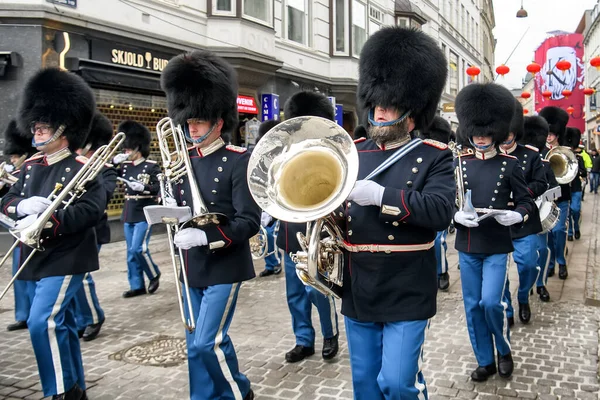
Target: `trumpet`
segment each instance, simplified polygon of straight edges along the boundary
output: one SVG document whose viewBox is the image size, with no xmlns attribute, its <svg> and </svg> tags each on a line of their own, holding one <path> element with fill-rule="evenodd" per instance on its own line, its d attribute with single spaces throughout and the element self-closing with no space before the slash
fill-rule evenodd
<svg viewBox="0 0 600 400">
<path fill-rule="evenodd" d="M 65 187 L 62 183 L 57 183 L 52 193 L 48 197 L 52 202 L 45 211 L 40 214 L 34 223 L 24 228 L 15 228 L 8 230 L 17 240 L 3 258 L 0 262 L 0 267 L 4 264 L 20 242 L 34 249 L 33 250 L 14 275 L 4 290 L 0 294 L 0 301 L 4 297 L 10 288 L 32 258 L 37 252 L 45 250 L 42 244 L 41 234 L 45 226 L 57 209 L 69 207 L 72 203 L 83 195 L 86 191 L 86 185 L 95 179 L 105 166 L 106 163 L 110 161 L 113 155 L 125 139 L 125 134 L 120 132 L 106 145 L 102 146 L 96 150 L 86 163 L 69 182 Z"/>
<path fill-rule="evenodd" d="M 252 257 L 254 260 L 258 260 L 262 259 L 267 256 L 268 248 L 267 236 L 267 232 L 265 228 L 261 225 L 259 228 L 259 232 L 250 239 L 250 248 Z"/>
<path fill-rule="evenodd" d="M 11 186 L 17 182 L 19 179 L 10 173 L 5 169 L 6 163 L 7 162 L 2 162 L 0 165 L 0 181 L 7 185 Z"/>
</svg>

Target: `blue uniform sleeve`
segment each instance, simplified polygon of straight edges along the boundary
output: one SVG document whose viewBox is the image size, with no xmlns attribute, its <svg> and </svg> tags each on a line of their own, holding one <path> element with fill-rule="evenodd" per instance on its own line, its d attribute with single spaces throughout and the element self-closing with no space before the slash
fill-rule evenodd
<svg viewBox="0 0 600 400">
<path fill-rule="evenodd" d="M 426 182 L 421 191 L 386 187 L 383 196 L 379 219 L 385 222 L 402 221 L 413 225 L 432 229 L 438 231 L 446 229 L 451 222 L 456 193 L 452 154 L 448 149 L 440 152 L 437 157 L 426 172 L 427 176 Z"/>
<path fill-rule="evenodd" d="M 108 165 L 103 169 L 102 174 L 103 183 L 106 195 L 106 202 L 108 203 L 111 199 L 116 188 L 117 182 L 117 171 L 112 165 Z"/>
<path fill-rule="evenodd" d="M 15 220 L 19 218 L 17 215 L 17 207 L 19 203 L 25 199 L 21 195 L 25 177 L 24 179 L 25 174 L 19 174 L 18 180 L 8 191 L 2 198 L 0 202 L 2 213 Z"/>
<path fill-rule="evenodd" d="M 542 195 L 548 188 L 548 183 L 546 179 L 546 173 L 544 168 L 540 157 L 534 157 L 529 161 L 533 164 L 531 165 L 532 171 L 532 180 L 528 184 L 528 190 L 533 198 L 536 198 Z"/>
</svg>

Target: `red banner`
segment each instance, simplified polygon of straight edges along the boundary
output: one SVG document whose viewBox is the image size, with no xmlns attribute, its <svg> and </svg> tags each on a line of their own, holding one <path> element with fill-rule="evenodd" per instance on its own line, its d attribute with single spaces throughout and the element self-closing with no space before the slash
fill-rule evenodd
<svg viewBox="0 0 600 400">
<path fill-rule="evenodd" d="M 535 76 L 535 108 L 537 112 L 546 106 L 555 106 L 566 110 L 569 106 L 573 107 L 573 112 L 570 117 L 568 126 L 577 127 L 584 133 L 585 129 L 584 109 L 585 105 L 584 85 L 583 40 L 583 34 L 566 34 L 548 38 L 541 44 L 535 52 L 535 62 L 541 65 L 543 69 Z M 570 69 L 562 71 L 556 67 L 556 63 L 562 60 L 569 61 L 571 65 Z M 566 90 L 573 92 L 567 98 L 561 93 Z M 552 94 L 549 98 L 541 96 L 546 91 Z"/>
<path fill-rule="evenodd" d="M 258 108 L 257 106 L 254 98 L 249 96 L 238 95 L 237 100 L 237 102 L 238 112 L 241 113 L 258 114 Z"/>
</svg>

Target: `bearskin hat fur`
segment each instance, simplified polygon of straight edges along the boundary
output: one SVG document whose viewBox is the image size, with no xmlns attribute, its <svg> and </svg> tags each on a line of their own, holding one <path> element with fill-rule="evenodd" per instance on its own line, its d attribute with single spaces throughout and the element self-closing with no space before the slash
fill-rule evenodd
<svg viewBox="0 0 600 400">
<path fill-rule="evenodd" d="M 427 139 L 432 139 L 446 144 L 449 143 L 452 132 L 449 122 L 443 118 L 439 116 L 435 116 L 432 121 L 428 128 L 422 130 L 422 136 Z"/>
<path fill-rule="evenodd" d="M 564 110 L 558 107 L 552 106 L 546 106 L 539 112 L 539 116 L 543 117 L 548 122 L 549 128 L 549 132 L 555 134 L 560 139 L 565 134 L 566 126 L 568 123 L 569 117 L 568 113 Z"/>
<path fill-rule="evenodd" d="M 355 140 L 361 138 L 367 138 L 368 136 L 366 128 L 362 125 L 358 125 L 355 129 L 353 133 L 353 136 Z"/>
<path fill-rule="evenodd" d="M 141 153 L 143 157 L 148 157 L 150 152 L 151 135 L 147 127 L 135 121 L 127 120 L 120 123 L 117 132 L 124 132 L 126 136 L 122 146 L 124 148 L 133 150 L 137 149 Z"/>
<path fill-rule="evenodd" d="M 423 129 L 429 125 L 434 116 L 446 82 L 447 72 L 447 64 L 445 56 L 434 39 L 422 31 L 397 27 L 387 27 L 378 31 L 369 38 L 363 47 L 359 61 L 359 78 L 357 94 L 359 108 L 370 110 L 376 106 L 397 108 L 401 113 L 408 111 L 415 122 L 415 129 Z"/>
<path fill-rule="evenodd" d="M 266 120 L 261 123 L 258 130 L 258 136 L 256 144 L 260 141 L 265 134 L 280 123 L 280 121 L 276 120 Z"/>
<path fill-rule="evenodd" d="M 54 129 L 58 129 L 61 125 L 65 126 L 63 134 L 67 139 L 71 150 L 79 149 L 86 140 L 96 107 L 95 98 L 89 85 L 80 77 L 72 73 L 53 68 L 46 68 L 36 73 L 26 84 L 18 112 L 18 123 L 20 132 L 29 137 L 32 123 L 43 122 L 51 125 Z"/>
<path fill-rule="evenodd" d="M 549 130 L 549 126 L 546 120 L 539 116 L 533 116 L 529 117 L 524 117 L 524 133 L 522 138 L 519 142 L 525 145 L 532 145 L 540 150 L 544 149 Z"/>
<path fill-rule="evenodd" d="M 231 135 L 238 125 L 237 94 L 238 90 L 237 75 L 233 67 L 222 58 L 207 50 L 196 50 L 188 53 L 181 54 L 171 59 L 163 71 L 161 78 L 162 89 L 166 92 L 169 115 L 175 124 L 183 127 L 188 119 L 197 118 L 213 122 L 223 119 L 222 134 Z"/>
<path fill-rule="evenodd" d="M 96 150 L 100 147 L 109 143 L 112 138 L 113 134 L 113 126 L 109 119 L 99 112 L 96 112 L 93 119 L 89 135 L 88 136 L 86 144 L 90 144 L 90 150 Z"/>
<path fill-rule="evenodd" d="M 523 108 L 520 102 L 515 98 L 515 110 L 511 121 L 510 128 L 510 132 L 514 134 L 517 142 L 522 138 L 523 134 L 523 125 L 524 121 Z"/>
<path fill-rule="evenodd" d="M 574 150 L 578 147 L 581 139 L 581 132 L 578 128 L 574 127 L 566 127 L 565 133 L 559 143 L 561 146 L 565 146 L 569 147 Z"/>
<path fill-rule="evenodd" d="M 462 89 L 458 94 L 455 101 L 455 108 L 460 126 L 459 132 L 463 139 L 459 139 L 459 143 L 468 142 L 470 137 L 477 136 L 491 136 L 494 143 L 499 144 L 505 141 L 508 136 L 515 108 L 515 100 L 510 91 L 502 86 L 491 83 L 482 84 L 472 83 Z"/>
<path fill-rule="evenodd" d="M 20 131 L 17 122 L 14 118 L 9 123 L 4 133 L 4 137 L 5 141 L 4 146 L 4 155 L 8 156 L 12 155 L 16 155 L 20 156 L 25 155 L 28 157 L 35 153 L 37 150 L 31 146 L 32 140 L 32 135 L 27 136 Z"/>
<path fill-rule="evenodd" d="M 288 99 L 284 107 L 284 115 L 286 119 L 302 116 L 315 116 L 325 118 L 331 120 L 335 120 L 335 111 L 333 105 L 324 94 L 316 92 L 304 91 L 295 94 Z"/>
</svg>

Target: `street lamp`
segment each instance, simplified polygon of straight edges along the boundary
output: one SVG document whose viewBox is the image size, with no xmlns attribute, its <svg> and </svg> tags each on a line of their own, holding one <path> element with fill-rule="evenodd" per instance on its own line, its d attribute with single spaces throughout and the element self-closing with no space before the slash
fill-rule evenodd
<svg viewBox="0 0 600 400">
<path fill-rule="evenodd" d="M 523 7 L 523 0 L 521 0 L 521 7 L 518 11 L 516 15 L 517 18 L 524 18 L 528 17 L 528 13 L 527 12 Z"/>
</svg>

